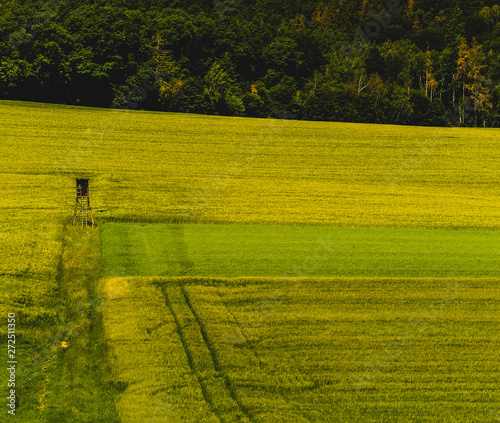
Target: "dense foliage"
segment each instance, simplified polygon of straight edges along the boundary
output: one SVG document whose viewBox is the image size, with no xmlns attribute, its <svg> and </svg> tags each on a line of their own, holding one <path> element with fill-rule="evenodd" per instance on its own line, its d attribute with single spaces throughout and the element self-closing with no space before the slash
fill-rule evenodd
<svg viewBox="0 0 500 423">
<path fill-rule="evenodd" d="M 322 1 L 216 0 L 212 2 L 191 0 L 55 0 L 45 3 L 33 0 L 11 0 L 0 4 L 0 98 L 97 106 L 259 117 L 279 116 L 301 119 L 429 125 L 500 126 L 500 5 L 495 0 L 455 1 L 401 0 L 326 0 Z"/>
</svg>

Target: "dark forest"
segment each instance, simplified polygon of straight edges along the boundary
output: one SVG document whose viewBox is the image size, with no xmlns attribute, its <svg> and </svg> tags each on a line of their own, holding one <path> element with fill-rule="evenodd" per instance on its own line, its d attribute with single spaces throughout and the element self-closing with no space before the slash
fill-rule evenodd
<svg viewBox="0 0 500 423">
<path fill-rule="evenodd" d="M 19 100 L 77 105 L 267 118 L 276 117 L 310 120 L 441 126 L 500 126 L 500 5 L 487 0 L 392 0 L 386 1 L 314 0 L 227 0 L 201 1 L 189 0 L 31 1 L 13 0 L 0 3 L 0 99 Z"/>
</svg>

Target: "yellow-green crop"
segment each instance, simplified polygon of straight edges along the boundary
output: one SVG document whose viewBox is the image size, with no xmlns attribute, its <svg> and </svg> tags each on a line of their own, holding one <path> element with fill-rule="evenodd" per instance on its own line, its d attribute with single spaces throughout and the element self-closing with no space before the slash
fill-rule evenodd
<svg viewBox="0 0 500 423">
<path fill-rule="evenodd" d="M 389 421 L 450 422 L 494 421 L 500 394 L 497 388 L 499 351 L 490 333 L 499 323 L 500 292 L 497 279 L 291 278 L 286 281 L 275 278 L 165 278 L 110 278 L 105 283 L 104 312 L 111 350 L 117 361 L 114 365 L 120 378 L 129 385 L 119 402 L 125 422 L 141 421 L 145 411 L 137 404 L 154 403 L 155 419 L 145 421 L 189 421 L 318 422 L 385 422 Z"/>
<path fill-rule="evenodd" d="M 500 205 L 497 193 L 500 180 L 500 153 L 498 129 L 431 128 L 218 117 L 47 106 L 2 102 L 0 118 L 1 143 L 3 186 L 2 206 L 29 209 L 45 207 L 66 216 L 72 213 L 74 198 L 74 177 L 89 176 L 92 201 L 98 218 L 163 221 L 315 224 L 439 228 L 498 228 L 500 224 Z"/>
</svg>

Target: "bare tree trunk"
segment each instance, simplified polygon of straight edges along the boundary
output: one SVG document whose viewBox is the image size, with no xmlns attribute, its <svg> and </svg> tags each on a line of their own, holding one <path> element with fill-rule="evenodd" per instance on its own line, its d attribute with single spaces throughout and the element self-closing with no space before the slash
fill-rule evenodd
<svg viewBox="0 0 500 423">
<path fill-rule="evenodd" d="M 477 103 L 478 102 L 474 101 L 474 107 L 475 123 L 475 127 L 477 127 Z"/>
</svg>

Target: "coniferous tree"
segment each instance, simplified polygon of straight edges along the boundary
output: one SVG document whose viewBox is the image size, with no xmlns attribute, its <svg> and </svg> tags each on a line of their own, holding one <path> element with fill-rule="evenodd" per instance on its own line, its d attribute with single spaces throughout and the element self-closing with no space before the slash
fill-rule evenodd
<svg viewBox="0 0 500 423">
<path fill-rule="evenodd" d="M 436 91 L 438 84 L 433 74 L 433 67 L 432 63 L 431 52 L 428 50 L 426 53 L 426 81 L 425 88 L 426 96 L 432 101 L 434 95 Z"/>
<path fill-rule="evenodd" d="M 474 118 L 475 126 L 477 126 L 478 116 L 478 112 L 484 112 L 491 108 L 492 104 L 489 98 L 490 96 L 490 91 L 488 85 L 489 81 L 484 74 L 486 67 L 486 56 L 482 50 L 482 46 L 473 38 L 472 46 L 469 53 L 468 78 L 470 82 L 466 86 L 470 93 L 474 109 Z"/>
<path fill-rule="evenodd" d="M 456 79 L 461 82 L 462 90 L 462 97 L 461 101 L 459 105 L 460 117 L 460 124 L 465 124 L 465 112 L 466 102 L 465 95 L 467 84 L 467 77 L 469 76 L 470 66 L 470 50 L 467 41 L 464 37 L 460 37 L 459 42 L 459 46 L 457 64 L 457 68 Z"/>
<path fill-rule="evenodd" d="M 157 33 L 154 42 L 154 47 L 155 79 L 158 86 L 158 90 L 160 97 L 160 101 L 166 104 L 167 109 L 169 109 L 169 105 L 174 95 L 179 92 L 185 82 L 177 77 L 178 73 L 178 67 L 175 62 L 170 51 L 164 49 L 165 42 L 161 37 L 159 33 Z"/>
</svg>

